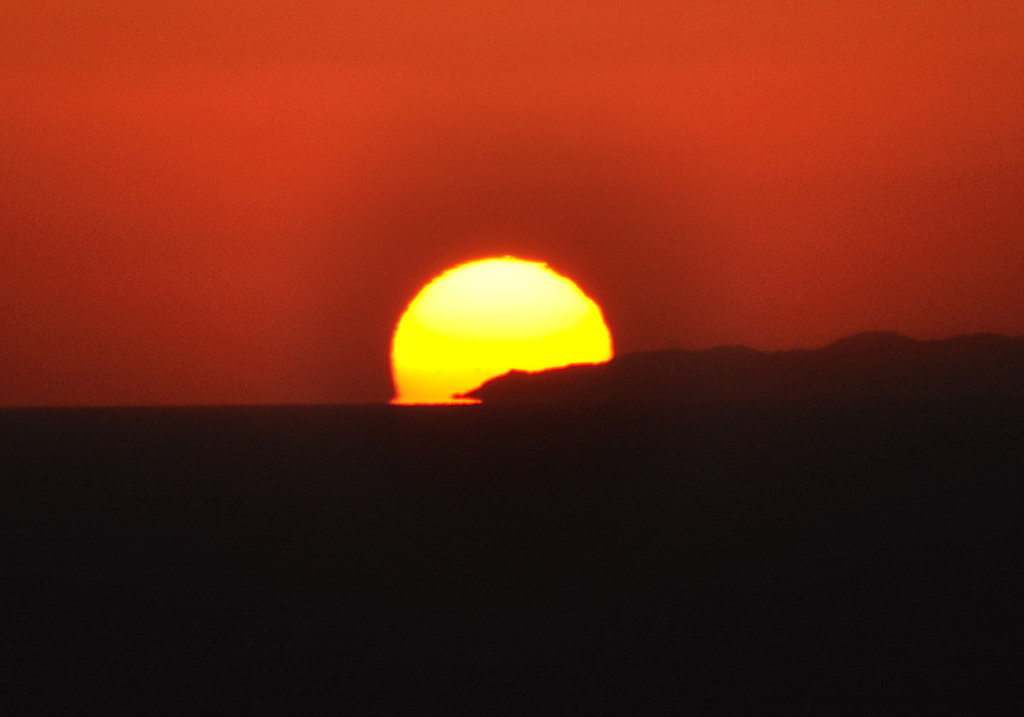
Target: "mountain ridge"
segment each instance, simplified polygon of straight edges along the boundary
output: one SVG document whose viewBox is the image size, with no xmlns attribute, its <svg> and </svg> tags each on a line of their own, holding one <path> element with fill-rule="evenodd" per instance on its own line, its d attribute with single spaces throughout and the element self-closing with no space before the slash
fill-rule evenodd
<svg viewBox="0 0 1024 717">
<path fill-rule="evenodd" d="M 720 346 L 702 350 L 669 349 L 623 354 L 604 364 L 571 366 L 534 373 L 513 371 L 491 380 L 463 396 L 487 403 L 609 402 L 700 403 L 755 401 L 759 400 L 890 399 L 966 396 L 1024 396 L 1024 337 L 1009 337 L 991 333 L 960 335 L 945 339 L 918 340 L 893 332 L 872 331 L 853 334 L 816 349 L 796 349 L 767 352 L 744 346 Z"/>
</svg>

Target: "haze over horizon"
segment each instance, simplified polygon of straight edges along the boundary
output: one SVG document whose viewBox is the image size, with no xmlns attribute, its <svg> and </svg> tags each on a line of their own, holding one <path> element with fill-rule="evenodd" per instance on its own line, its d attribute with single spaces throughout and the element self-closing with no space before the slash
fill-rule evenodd
<svg viewBox="0 0 1024 717">
<path fill-rule="evenodd" d="M 601 304 L 618 353 L 733 344 L 764 350 L 819 347 L 857 332 L 883 330 L 925 340 L 982 332 L 1024 336 L 1024 10 L 1013 0 L 944 3 L 716 3 L 602 0 L 582 7 L 540 2 L 329 2 L 181 3 L 11 0 L 0 15 L 0 405 L 386 402 L 392 395 L 387 346 L 402 310 L 431 277 L 465 260 L 509 254 L 547 262 Z"/>
</svg>

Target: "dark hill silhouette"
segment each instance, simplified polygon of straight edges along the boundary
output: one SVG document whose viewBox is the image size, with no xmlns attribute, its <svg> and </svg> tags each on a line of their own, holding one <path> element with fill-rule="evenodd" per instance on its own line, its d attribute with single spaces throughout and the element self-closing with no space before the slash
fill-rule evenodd
<svg viewBox="0 0 1024 717">
<path fill-rule="evenodd" d="M 1024 396 L 1024 338 L 1010 338 L 993 334 L 979 334 L 925 342 L 888 332 L 867 332 L 845 338 L 820 349 L 764 352 L 742 346 L 724 346 L 701 351 L 670 350 L 624 354 L 603 365 L 580 365 L 536 373 L 514 371 L 490 381 L 466 395 L 490 403 L 593 402 L 656 402 L 707 403 L 781 400 L 938 398 L 952 396 Z"/>
</svg>

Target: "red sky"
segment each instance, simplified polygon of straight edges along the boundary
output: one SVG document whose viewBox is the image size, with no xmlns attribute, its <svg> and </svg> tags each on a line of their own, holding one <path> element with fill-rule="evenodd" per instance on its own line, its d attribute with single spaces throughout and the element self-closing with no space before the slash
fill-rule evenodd
<svg viewBox="0 0 1024 717">
<path fill-rule="evenodd" d="M 1024 9 L 1020 1 L 688 2 L 678 0 L 510 1 L 177 0 L 5 0 L 0 12 L 0 405 L 386 401 L 392 394 L 387 357 L 391 332 L 405 305 L 429 278 L 459 262 L 506 252 L 547 262 L 579 283 L 604 309 L 619 351 L 740 344 L 766 349 L 819 346 L 856 331 L 883 329 L 928 339 L 978 331 L 1024 335 Z"/>
</svg>

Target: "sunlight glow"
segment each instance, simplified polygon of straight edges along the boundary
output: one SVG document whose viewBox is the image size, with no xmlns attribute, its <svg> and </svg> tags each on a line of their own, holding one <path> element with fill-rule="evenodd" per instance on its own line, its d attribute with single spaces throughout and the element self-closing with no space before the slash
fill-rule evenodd
<svg viewBox="0 0 1024 717">
<path fill-rule="evenodd" d="M 391 364 L 396 393 L 392 403 L 407 404 L 472 402 L 455 398 L 510 370 L 537 371 L 569 365 L 603 363 L 612 358 L 612 341 L 600 308 L 571 281 L 550 270 L 545 264 L 507 257 L 486 259 L 463 264 L 432 280 L 412 301 L 399 322 L 392 341 Z"/>
</svg>

